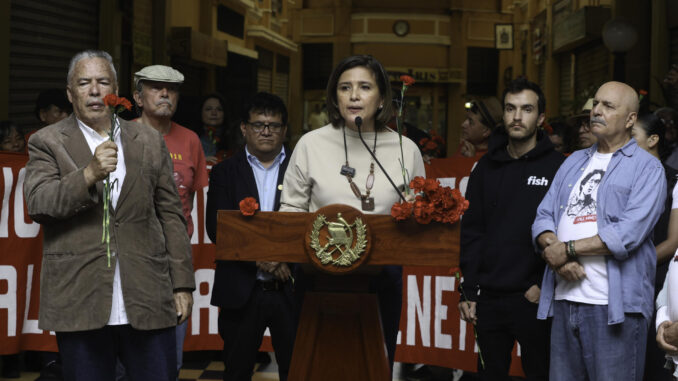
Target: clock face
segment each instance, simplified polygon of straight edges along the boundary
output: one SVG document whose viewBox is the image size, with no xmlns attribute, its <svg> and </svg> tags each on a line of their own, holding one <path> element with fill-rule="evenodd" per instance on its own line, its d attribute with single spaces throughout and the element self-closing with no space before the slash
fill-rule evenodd
<svg viewBox="0 0 678 381">
<path fill-rule="evenodd" d="M 408 34 L 409 32 L 409 24 L 407 21 L 403 20 L 399 20 L 394 22 L 393 27 L 393 31 L 397 36 L 402 37 Z"/>
</svg>

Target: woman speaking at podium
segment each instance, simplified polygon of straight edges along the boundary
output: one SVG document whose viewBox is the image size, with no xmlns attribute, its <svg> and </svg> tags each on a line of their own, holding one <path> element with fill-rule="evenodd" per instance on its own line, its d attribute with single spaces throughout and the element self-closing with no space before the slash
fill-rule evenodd
<svg viewBox="0 0 678 381">
<path fill-rule="evenodd" d="M 385 126 L 393 115 L 391 86 L 387 74 L 381 64 L 371 56 L 361 55 L 344 58 L 334 69 L 328 81 L 326 102 L 330 124 L 307 133 L 301 137 L 293 152 L 284 178 L 280 211 L 314 212 L 323 207 L 332 204 L 346 204 L 368 214 L 390 214 L 391 205 L 400 200 L 400 195 L 408 186 L 402 176 L 400 139 L 398 133 Z M 402 301 L 402 268 L 398 266 L 384 266 L 380 274 L 372 279 L 371 290 L 377 293 L 385 338 L 391 369 L 393 365 Z M 423 160 L 416 144 L 404 136 L 402 142 L 402 155 L 409 178 L 425 175 Z M 396 186 L 396 190 L 360 139 L 359 128 L 363 138 Z"/>
</svg>

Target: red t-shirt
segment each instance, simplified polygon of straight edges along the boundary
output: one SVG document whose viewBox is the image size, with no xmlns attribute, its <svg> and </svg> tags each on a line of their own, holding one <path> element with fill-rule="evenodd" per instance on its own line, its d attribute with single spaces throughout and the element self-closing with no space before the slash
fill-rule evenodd
<svg viewBox="0 0 678 381">
<path fill-rule="evenodd" d="M 195 192 L 202 191 L 203 188 L 208 185 L 208 176 L 205 158 L 201 143 L 196 133 L 182 126 L 173 122 L 170 131 L 164 138 L 172 160 L 174 168 L 173 175 L 181 201 L 184 216 L 188 224 L 188 236 L 192 236 L 194 227 L 191 215 L 193 205 L 191 195 Z"/>
<path fill-rule="evenodd" d="M 193 235 L 194 226 L 191 215 L 193 205 L 191 195 L 208 185 L 208 176 L 205 158 L 201 143 L 196 133 L 182 126 L 172 122 L 170 130 L 168 134 L 163 136 L 173 163 L 173 176 L 179 195 L 182 205 L 182 210 L 187 222 L 188 232 L 189 237 Z M 134 120 L 140 124 L 142 119 L 138 118 Z"/>
</svg>

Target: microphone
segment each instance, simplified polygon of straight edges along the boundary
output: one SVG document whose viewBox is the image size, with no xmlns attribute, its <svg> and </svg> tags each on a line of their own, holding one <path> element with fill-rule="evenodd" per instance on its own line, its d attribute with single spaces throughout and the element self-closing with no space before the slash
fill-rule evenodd
<svg viewBox="0 0 678 381">
<path fill-rule="evenodd" d="M 357 116 L 355 119 L 355 125 L 357 126 L 359 137 L 361 141 L 367 150 L 378 165 L 381 170 L 385 176 L 396 191 L 396 192 L 404 203 L 406 200 L 402 193 L 395 184 L 380 162 L 377 158 L 375 154 L 369 147 L 369 146 L 363 138 L 361 128 L 363 121 L 361 117 Z M 375 135 L 377 132 L 375 128 Z"/>
</svg>

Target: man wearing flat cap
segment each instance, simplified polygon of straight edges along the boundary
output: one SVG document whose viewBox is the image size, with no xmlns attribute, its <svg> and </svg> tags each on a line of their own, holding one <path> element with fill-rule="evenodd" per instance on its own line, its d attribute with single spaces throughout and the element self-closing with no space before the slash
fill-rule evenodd
<svg viewBox="0 0 678 381">
<path fill-rule="evenodd" d="M 487 152 L 490 135 L 501 122 L 503 115 L 503 109 L 499 100 L 495 97 L 489 97 L 487 98 L 470 101 L 465 104 L 466 112 L 466 118 L 462 124 L 462 139 L 457 155 L 467 157 L 482 156 Z"/>
<path fill-rule="evenodd" d="M 176 123 L 171 120 L 177 108 L 179 97 L 179 86 L 184 82 L 184 76 L 178 71 L 170 67 L 162 65 L 151 65 L 135 73 L 135 80 L 136 90 L 134 94 L 134 99 L 141 112 L 140 117 L 136 121 L 153 128 L 162 134 L 172 159 L 173 167 L 173 177 L 181 200 L 183 215 L 187 222 L 187 230 L 189 238 L 194 234 L 194 223 L 191 216 L 195 192 L 200 191 L 209 184 L 205 158 L 199 138 L 194 132 Z M 181 368 L 182 362 L 183 344 L 187 326 L 187 320 L 177 327 L 177 370 Z"/>
<path fill-rule="evenodd" d="M 187 319 L 191 311 L 192 295 L 195 285 L 189 239 L 178 193 L 172 177 L 172 162 L 161 134 L 147 126 L 118 119 L 113 137 L 108 138 L 113 126 L 110 109 L 104 103 L 105 96 L 117 93 L 117 77 L 111 56 L 103 51 L 89 50 L 76 54 L 70 62 L 67 78 L 67 95 L 73 106 L 72 115 L 35 133 L 29 140 L 29 160 L 27 164 L 24 190 L 29 216 L 42 225 L 44 235 L 40 290 L 39 328 L 55 331 L 66 380 L 115 380 L 116 358 L 121 360 L 131 380 L 167 380 L 176 378 L 175 326 Z M 109 177 L 113 184 L 108 205 L 110 242 L 102 242 L 104 210 L 103 180 Z"/>
</svg>

